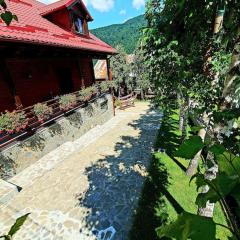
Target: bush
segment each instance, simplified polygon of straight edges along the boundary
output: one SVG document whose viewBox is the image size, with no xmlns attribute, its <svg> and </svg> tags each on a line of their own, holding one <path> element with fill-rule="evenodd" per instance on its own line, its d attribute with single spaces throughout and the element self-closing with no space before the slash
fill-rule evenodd
<svg viewBox="0 0 240 240">
<path fill-rule="evenodd" d="M 114 102 L 114 105 L 116 108 L 121 106 L 121 102 L 117 97 Z"/>
<path fill-rule="evenodd" d="M 85 88 L 79 91 L 79 99 L 82 101 L 87 101 L 92 95 L 93 94 L 97 92 L 97 87 L 95 86 L 91 86 L 86 88 Z"/>
<path fill-rule="evenodd" d="M 114 87 L 114 85 L 115 85 L 113 81 L 104 81 L 100 83 L 100 87 L 102 92 L 106 92 L 110 90 L 108 89 Z"/>
<path fill-rule="evenodd" d="M 77 99 L 75 95 L 73 94 L 68 94 L 61 96 L 59 100 L 60 109 L 63 110 L 68 110 L 72 108 L 76 105 L 77 101 Z"/>
<path fill-rule="evenodd" d="M 46 105 L 48 104 L 43 103 L 39 103 L 35 105 L 34 105 L 33 109 L 34 113 L 37 117 L 39 121 L 43 121 L 49 118 L 52 113 L 52 108 L 48 106 Z"/>
<path fill-rule="evenodd" d="M 1 114 L 0 117 L 0 131 L 1 133 L 6 132 L 10 134 L 17 133 L 26 128 L 28 123 L 26 116 L 23 112 L 18 112 L 14 111 L 12 112 L 6 111 L 6 112 Z"/>
</svg>

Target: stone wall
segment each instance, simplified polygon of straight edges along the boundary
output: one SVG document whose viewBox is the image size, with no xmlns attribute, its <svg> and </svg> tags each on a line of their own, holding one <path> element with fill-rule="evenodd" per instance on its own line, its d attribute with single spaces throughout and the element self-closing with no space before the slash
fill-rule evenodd
<svg viewBox="0 0 240 240">
<path fill-rule="evenodd" d="M 88 104 L 85 108 L 81 108 L 55 121 L 46 127 L 33 134 L 32 136 L 25 139 L 0 152 L 0 178 L 7 180 L 37 161 L 45 155 L 63 144 L 67 142 L 75 140 L 97 125 L 101 125 L 113 117 L 113 109 L 112 96 L 108 94 L 103 96 Z"/>
</svg>

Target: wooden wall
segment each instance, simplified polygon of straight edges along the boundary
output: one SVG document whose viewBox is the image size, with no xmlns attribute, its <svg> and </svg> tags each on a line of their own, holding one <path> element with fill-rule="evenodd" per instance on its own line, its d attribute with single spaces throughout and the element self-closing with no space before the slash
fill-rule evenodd
<svg viewBox="0 0 240 240">
<path fill-rule="evenodd" d="M 94 83 L 94 79 L 92 66 L 92 62 L 91 58 L 86 58 L 79 59 L 79 63 L 75 59 L 73 60 L 69 58 L 59 59 L 29 59 L 25 60 L 15 59 L 10 59 L 6 60 L 8 69 L 15 86 L 16 93 L 20 98 L 24 107 L 30 106 L 34 104 L 48 100 L 55 96 L 60 95 L 60 87 L 56 71 L 60 68 L 69 68 L 71 72 L 71 79 L 68 80 L 73 82 L 73 91 L 81 90 L 82 84 L 82 78 L 83 78 L 85 86 L 89 86 Z M 5 82 L 4 77 L 0 70 L 0 113 L 7 109 L 12 111 L 15 107 L 14 102 L 14 97 L 8 86 Z M 79 69 L 79 64 L 81 69 Z"/>
</svg>

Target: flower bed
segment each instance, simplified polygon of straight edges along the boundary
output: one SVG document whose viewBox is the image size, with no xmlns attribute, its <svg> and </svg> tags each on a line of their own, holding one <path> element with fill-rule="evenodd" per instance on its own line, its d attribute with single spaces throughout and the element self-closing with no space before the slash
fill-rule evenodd
<svg viewBox="0 0 240 240">
<path fill-rule="evenodd" d="M 94 85 L 83 89 L 77 92 L 70 94 L 63 95 L 44 103 L 38 103 L 31 107 L 29 107 L 21 111 L 15 111 L 11 112 L 7 111 L 0 114 L 0 135 L 12 134 L 19 133 L 28 127 L 30 128 L 34 128 L 40 124 L 42 124 L 46 121 L 63 113 L 70 110 L 84 102 L 88 102 L 98 91 L 102 92 L 106 92 L 113 86 L 112 82 L 108 81 L 103 83 Z M 0 140 L 2 139 L 0 136 Z"/>
<path fill-rule="evenodd" d="M 38 119 L 39 122 L 42 123 L 46 120 L 49 119 L 52 113 L 52 108 L 50 107 L 45 103 L 39 103 L 35 105 L 34 104 L 33 111 L 35 115 Z"/>
<path fill-rule="evenodd" d="M 6 112 L 1 114 L 0 117 L 0 134 L 8 133 L 9 134 L 19 133 L 20 132 L 27 127 L 28 123 L 28 121 L 24 113 L 22 112 L 18 112 L 14 111 L 12 112 L 6 111 Z"/>
</svg>

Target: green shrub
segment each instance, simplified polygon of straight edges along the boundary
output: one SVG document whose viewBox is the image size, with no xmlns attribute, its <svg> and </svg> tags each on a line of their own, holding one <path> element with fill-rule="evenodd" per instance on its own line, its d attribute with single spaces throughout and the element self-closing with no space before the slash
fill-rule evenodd
<svg viewBox="0 0 240 240">
<path fill-rule="evenodd" d="M 77 101 L 77 99 L 75 95 L 73 94 L 68 94 L 61 96 L 59 100 L 60 109 L 63 110 L 68 110 L 72 108 L 76 105 Z"/>
<path fill-rule="evenodd" d="M 121 102 L 117 97 L 114 102 L 114 106 L 116 107 L 120 107 L 121 106 Z"/>
<path fill-rule="evenodd" d="M 93 96 L 91 95 L 97 92 L 97 87 L 95 86 L 89 86 L 91 87 L 83 88 L 83 89 L 79 91 L 79 99 L 82 101 L 86 101 L 88 97 L 89 97 Z"/>
<path fill-rule="evenodd" d="M 49 118 L 52 113 L 52 108 L 48 106 L 46 105 L 48 104 L 42 103 L 37 103 L 39 104 L 35 104 L 33 108 L 34 113 L 37 117 L 39 121 L 43 121 Z"/>
<path fill-rule="evenodd" d="M 109 91 L 110 88 L 114 87 L 114 85 L 115 85 L 113 81 L 104 81 L 100 83 L 100 87 L 102 92 L 106 92 Z"/>
<path fill-rule="evenodd" d="M 0 131 L 1 133 L 6 132 L 10 134 L 12 134 L 18 132 L 19 132 L 27 127 L 28 120 L 27 122 L 26 115 L 22 112 L 18 112 L 14 111 L 12 112 L 6 111 L 6 112 L 1 114 L 0 117 Z"/>
</svg>

